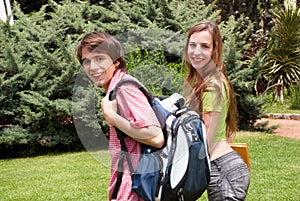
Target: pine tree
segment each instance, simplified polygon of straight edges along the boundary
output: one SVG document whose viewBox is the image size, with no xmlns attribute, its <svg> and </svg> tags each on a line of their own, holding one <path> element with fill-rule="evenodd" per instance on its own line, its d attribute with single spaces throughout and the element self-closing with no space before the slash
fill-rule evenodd
<svg viewBox="0 0 300 201">
<path fill-rule="evenodd" d="M 60 144 L 70 144 L 78 140 L 72 121 L 71 106 L 71 102 L 70 98 L 75 77 L 78 70 L 78 64 L 74 58 L 74 50 L 67 49 L 71 44 L 71 38 L 67 34 L 73 34 L 78 32 L 69 21 L 69 27 L 64 27 L 67 21 L 60 16 L 60 21 L 54 13 L 59 14 L 59 6 L 57 11 L 53 12 L 46 16 L 46 6 L 40 11 L 33 14 L 29 17 L 23 14 L 17 5 L 14 10 L 17 19 L 14 26 L 10 26 L 6 24 L 1 23 L 1 45 L 4 57 L 0 58 L 1 64 L 1 89 L 3 96 L 1 99 L 1 125 L 8 125 L 1 130 L 0 138 L 8 144 L 14 145 L 16 144 L 25 143 L 34 145 L 53 146 Z M 15 133 L 15 138 L 7 137 L 6 133 Z M 75 15 L 72 22 L 76 22 L 76 16 Z M 66 6 L 64 10 L 68 10 Z"/>
<path fill-rule="evenodd" d="M 260 111 L 250 109 L 260 107 L 260 102 L 253 97 L 253 87 L 257 64 L 244 56 L 247 48 L 246 41 L 252 24 L 243 18 L 239 19 L 230 18 L 228 22 L 219 23 L 218 18 L 220 11 L 214 9 L 214 3 L 206 6 L 203 0 L 181 1 L 140 0 L 126 1 L 117 1 L 107 4 L 95 3 L 91 4 L 87 1 L 74 2 L 67 0 L 57 3 L 51 0 L 39 10 L 29 15 L 22 12 L 18 6 L 14 5 L 15 22 L 14 27 L 1 22 L 0 39 L 0 125 L 7 125 L 0 128 L 0 147 L 28 144 L 32 146 L 57 146 L 61 144 L 70 146 L 79 143 L 79 138 L 84 145 L 93 148 L 102 143 L 104 134 L 108 133 L 108 124 L 104 121 L 99 104 L 104 92 L 94 87 L 80 71 L 81 67 L 75 57 L 74 51 L 78 42 L 82 36 L 89 32 L 96 31 L 103 31 L 109 33 L 119 39 L 123 46 L 125 55 L 130 72 L 141 80 L 150 90 L 158 95 L 167 95 L 173 92 L 179 92 L 183 81 L 181 70 L 181 57 L 187 30 L 195 23 L 202 20 L 213 20 L 218 22 L 224 37 L 224 60 L 230 77 L 239 96 L 246 99 L 239 99 L 239 105 L 244 126 L 252 125 L 256 118 L 260 116 Z M 249 111 L 253 112 L 250 116 Z"/>
<path fill-rule="evenodd" d="M 249 58 L 245 56 L 245 52 L 249 49 L 249 45 L 245 40 L 250 37 L 251 30 L 254 25 L 243 17 L 236 19 L 232 15 L 225 23 L 221 23 L 220 27 L 223 36 L 224 44 L 224 64 L 227 70 L 228 77 L 229 77 L 235 90 L 238 110 L 239 124 L 239 129 L 246 130 L 255 130 L 255 126 L 256 120 L 260 118 L 263 114 L 262 106 L 263 102 L 263 97 L 256 97 L 254 91 L 255 81 L 259 74 L 259 67 L 261 64 L 258 59 L 259 57 L 259 53 L 253 58 Z"/>
</svg>

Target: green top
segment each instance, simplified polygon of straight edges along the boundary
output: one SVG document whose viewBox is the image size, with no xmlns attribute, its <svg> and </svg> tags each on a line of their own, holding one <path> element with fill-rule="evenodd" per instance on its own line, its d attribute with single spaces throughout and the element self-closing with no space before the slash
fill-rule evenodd
<svg viewBox="0 0 300 201">
<path fill-rule="evenodd" d="M 229 104 L 228 97 L 226 93 L 227 89 L 227 83 L 223 78 L 223 83 L 225 83 L 220 86 L 221 88 L 221 98 L 219 102 L 218 99 L 218 92 L 214 86 L 212 86 L 208 87 L 208 92 L 204 92 L 202 98 L 202 104 L 203 112 L 218 112 L 220 113 L 220 117 L 217 130 L 216 129 L 216 133 L 215 140 L 217 141 L 226 140 L 226 119 L 228 111 Z M 211 82 L 215 85 L 219 84 L 220 82 L 215 79 L 214 78 Z"/>
</svg>

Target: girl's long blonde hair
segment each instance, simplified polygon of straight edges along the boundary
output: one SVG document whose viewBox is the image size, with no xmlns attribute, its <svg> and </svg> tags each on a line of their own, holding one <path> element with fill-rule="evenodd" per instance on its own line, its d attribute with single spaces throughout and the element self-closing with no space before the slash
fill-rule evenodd
<svg viewBox="0 0 300 201">
<path fill-rule="evenodd" d="M 184 91 L 189 94 L 185 94 L 188 100 L 188 105 L 196 111 L 202 108 L 202 96 L 204 92 L 208 91 L 212 88 L 218 92 L 217 104 L 221 101 L 221 87 L 225 87 L 227 96 L 229 103 L 228 111 L 226 119 L 226 125 L 227 123 L 226 131 L 226 135 L 227 139 L 233 135 L 237 130 L 237 111 L 235 99 L 235 95 L 234 90 L 230 81 L 226 74 L 226 70 L 223 63 L 222 56 L 222 38 L 221 33 L 216 23 L 211 21 L 204 22 L 200 22 L 196 24 L 189 30 L 186 43 L 184 48 L 183 57 L 183 66 L 186 74 L 187 74 L 186 80 L 184 86 Z M 207 67 L 204 72 L 200 75 L 196 69 L 192 65 L 188 58 L 188 47 L 190 38 L 193 33 L 203 31 L 208 31 L 211 33 L 213 41 L 213 51 L 211 60 L 214 65 L 212 68 Z M 212 78 L 217 80 L 217 84 L 211 80 Z M 188 87 L 192 89 L 188 93 L 187 91 Z"/>
</svg>

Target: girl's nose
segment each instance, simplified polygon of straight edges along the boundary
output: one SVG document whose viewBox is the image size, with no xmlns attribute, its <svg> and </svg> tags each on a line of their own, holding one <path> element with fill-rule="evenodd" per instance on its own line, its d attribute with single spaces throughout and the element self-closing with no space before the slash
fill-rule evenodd
<svg viewBox="0 0 300 201">
<path fill-rule="evenodd" d="M 198 45 L 197 45 L 194 50 L 194 54 L 198 54 L 196 55 L 201 54 L 202 54 L 202 50 L 200 46 Z"/>
</svg>

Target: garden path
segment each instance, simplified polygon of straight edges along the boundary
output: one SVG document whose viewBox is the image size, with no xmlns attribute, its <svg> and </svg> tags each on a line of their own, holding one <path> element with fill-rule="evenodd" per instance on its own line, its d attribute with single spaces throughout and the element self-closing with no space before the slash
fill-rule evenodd
<svg viewBox="0 0 300 201">
<path fill-rule="evenodd" d="M 292 138 L 300 140 L 300 120 L 289 119 L 285 119 L 267 118 L 263 118 L 258 121 L 259 122 L 268 120 L 269 122 L 269 126 L 275 125 L 279 125 L 279 127 L 273 131 L 275 135 L 276 134 L 285 137 Z"/>
</svg>

